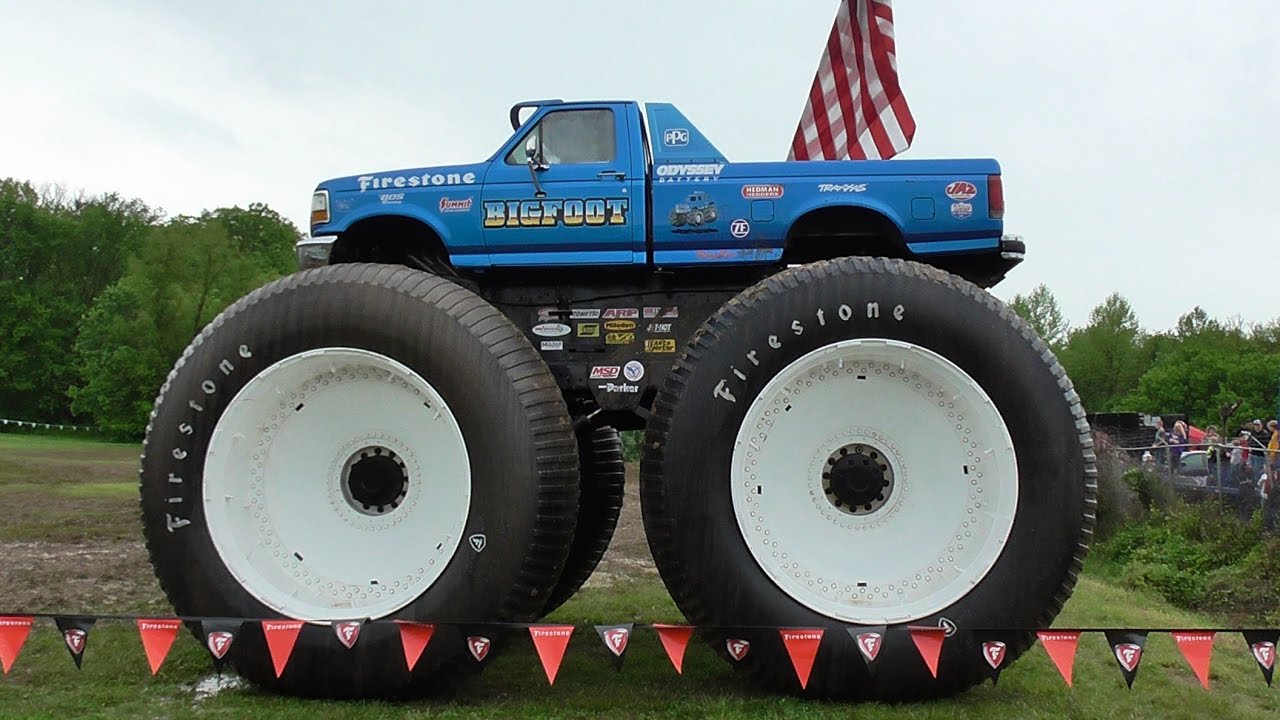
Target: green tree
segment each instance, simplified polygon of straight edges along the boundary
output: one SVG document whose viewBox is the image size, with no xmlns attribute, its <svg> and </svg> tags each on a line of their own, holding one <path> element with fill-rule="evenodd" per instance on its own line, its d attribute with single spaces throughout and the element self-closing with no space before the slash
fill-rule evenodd
<svg viewBox="0 0 1280 720">
<path fill-rule="evenodd" d="M 1090 412 L 1125 409 L 1117 405 L 1135 385 L 1150 364 L 1144 349 L 1146 337 L 1129 302 L 1118 293 L 1112 293 L 1090 312 L 1088 325 L 1069 332 L 1059 356 L 1086 408 Z"/>
<path fill-rule="evenodd" d="M 1039 284 L 1027 295 L 1017 294 L 1010 300 L 1009 305 L 1056 352 L 1061 349 L 1069 331 L 1069 325 L 1054 294 L 1043 284 Z"/>
</svg>

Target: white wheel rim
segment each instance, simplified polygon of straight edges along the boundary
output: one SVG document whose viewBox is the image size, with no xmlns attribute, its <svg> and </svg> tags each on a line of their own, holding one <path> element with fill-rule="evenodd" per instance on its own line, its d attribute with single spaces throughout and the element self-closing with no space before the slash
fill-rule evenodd
<svg viewBox="0 0 1280 720">
<path fill-rule="evenodd" d="M 1018 495 L 1017 463 L 1011 437 L 994 403 L 969 375 L 942 356 L 915 344 L 883 339 L 853 339 L 824 346 L 794 361 L 773 378 L 749 407 L 735 442 L 731 475 L 732 500 L 740 531 L 758 565 L 785 594 L 814 611 L 845 622 L 876 625 L 911 621 L 937 613 L 965 596 L 993 568 L 1012 530 Z M 823 474 L 841 449 L 856 445 L 873 448 L 892 466 L 892 490 L 872 513 L 851 516 L 824 488 Z"/>
<path fill-rule="evenodd" d="M 427 590 L 439 577 L 458 548 L 469 511 L 471 491 L 470 463 L 462 433 L 449 407 L 431 385 L 408 367 L 377 353 L 352 348 L 324 348 L 289 356 L 262 371 L 237 393 L 215 426 L 204 463 L 203 500 L 209 534 L 223 562 L 244 589 L 265 605 L 291 618 L 322 620 L 382 617 L 403 607 Z M 393 473 L 377 476 L 399 498 L 379 508 L 361 505 L 371 497 L 363 484 L 353 500 L 351 475 L 369 470 L 351 470 L 365 448 L 382 448 L 392 452 L 405 477 L 396 491 Z"/>
</svg>

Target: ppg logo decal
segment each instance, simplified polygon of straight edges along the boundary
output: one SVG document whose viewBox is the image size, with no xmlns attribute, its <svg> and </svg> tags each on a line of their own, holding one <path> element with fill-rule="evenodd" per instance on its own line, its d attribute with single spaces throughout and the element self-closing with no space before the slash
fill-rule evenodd
<svg viewBox="0 0 1280 720">
<path fill-rule="evenodd" d="M 682 128 L 672 128 L 664 131 L 663 140 L 665 146 L 670 147 L 678 147 L 687 146 L 689 142 L 689 130 Z"/>
</svg>

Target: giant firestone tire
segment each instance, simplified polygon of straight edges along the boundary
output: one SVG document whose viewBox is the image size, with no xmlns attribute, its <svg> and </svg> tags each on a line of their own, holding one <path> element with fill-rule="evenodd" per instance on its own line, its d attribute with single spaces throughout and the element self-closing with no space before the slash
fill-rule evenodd
<svg viewBox="0 0 1280 720">
<path fill-rule="evenodd" d="M 1088 547 L 1094 517 L 1096 484 L 1091 438 L 1078 397 L 1050 349 L 1007 308 L 976 286 L 927 266 L 895 260 L 844 258 L 785 270 L 740 293 L 705 322 L 686 347 L 656 398 L 643 446 L 641 488 L 643 520 L 655 561 L 676 603 L 691 622 L 707 628 L 717 652 L 728 659 L 725 640 L 736 637 L 752 643 L 737 668 L 783 691 L 801 692 L 776 628 L 826 628 L 806 694 L 818 697 L 897 700 L 950 696 L 985 678 L 976 629 L 1005 628 L 1006 664 L 1032 644 L 1032 628 L 1048 626 L 1070 594 Z M 940 625 L 959 628 L 944 643 L 935 681 L 905 631 L 907 625 Z M 888 626 L 873 673 L 869 671 L 846 627 Z"/>
<path fill-rule="evenodd" d="M 179 615 L 336 621 L 367 618 L 457 623 L 536 620 L 562 569 L 574 528 L 578 490 L 576 443 L 567 408 L 545 364 L 520 331 L 493 306 L 445 279 L 410 269 L 375 265 L 338 265 L 298 273 L 254 291 L 214 319 L 179 359 L 158 396 L 145 441 L 140 483 L 145 536 L 156 574 Z M 456 677 L 475 668 L 457 625 L 441 625 L 412 674 L 407 671 L 397 629 L 390 623 L 367 624 L 352 650 L 343 649 L 329 626 L 305 626 L 281 678 L 277 679 L 261 632 L 249 624 L 232 645 L 229 658 L 241 674 L 267 689 L 310 697 L 391 697 L 417 695 L 451 686 Z"/>
<path fill-rule="evenodd" d="M 579 433 L 580 498 L 576 529 L 563 574 L 551 592 L 544 614 L 549 614 L 575 594 L 592 574 L 605 553 L 614 534 L 624 500 L 625 482 L 625 467 L 623 446 L 620 434 L 612 427 L 605 426 L 585 429 Z"/>
</svg>

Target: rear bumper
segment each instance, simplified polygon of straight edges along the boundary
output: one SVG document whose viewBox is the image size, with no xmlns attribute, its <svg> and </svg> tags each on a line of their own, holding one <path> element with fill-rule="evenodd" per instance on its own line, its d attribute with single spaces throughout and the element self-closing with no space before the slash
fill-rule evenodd
<svg viewBox="0 0 1280 720">
<path fill-rule="evenodd" d="M 333 245 L 337 238 L 336 234 L 335 235 L 319 236 L 302 239 L 295 244 L 295 249 L 299 270 L 323 266 L 328 264 Z"/>
</svg>

